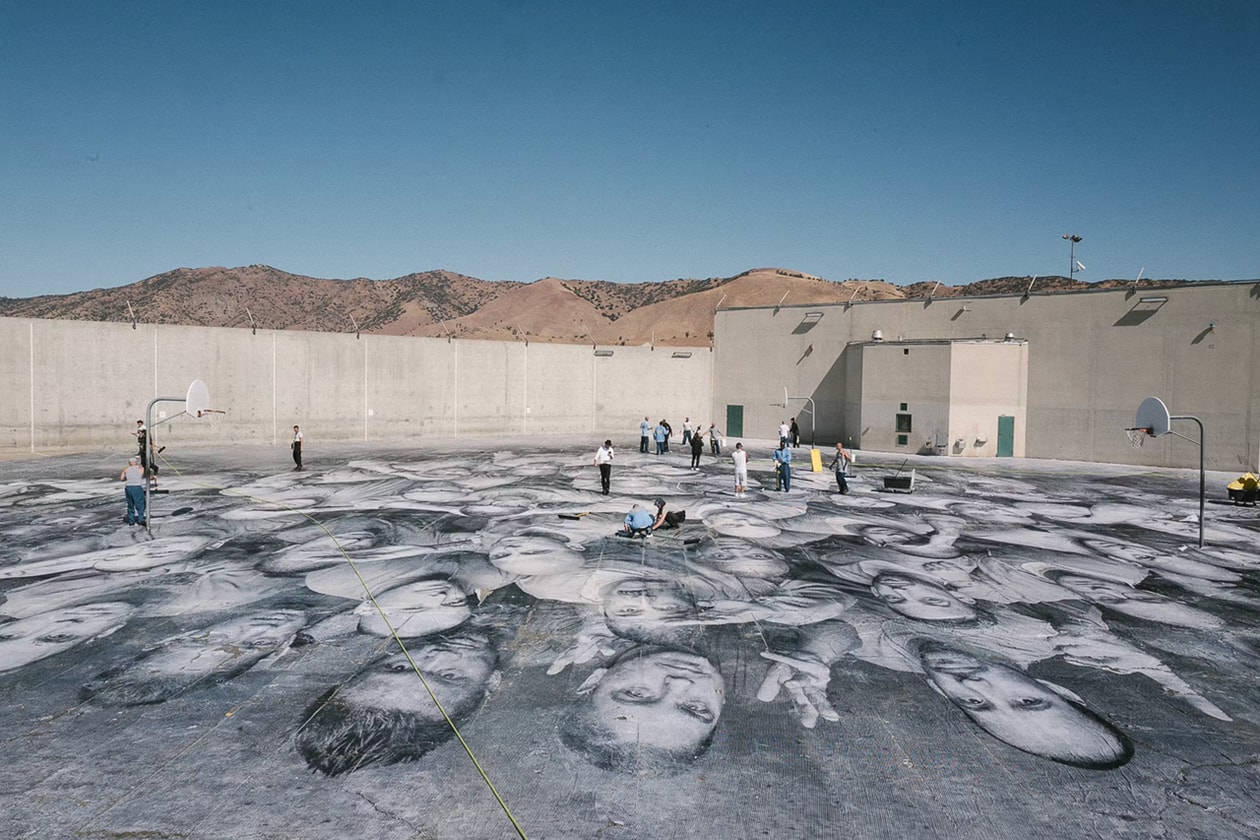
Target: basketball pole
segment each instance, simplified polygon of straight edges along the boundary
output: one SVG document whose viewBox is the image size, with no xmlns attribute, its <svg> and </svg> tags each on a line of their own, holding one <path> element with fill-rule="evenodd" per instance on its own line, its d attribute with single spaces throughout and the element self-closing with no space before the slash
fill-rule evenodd
<svg viewBox="0 0 1260 840">
<path fill-rule="evenodd" d="M 1170 415 L 1169 420 L 1189 420 L 1197 423 L 1200 433 L 1200 437 L 1198 442 L 1200 450 L 1199 469 L 1200 484 L 1199 491 L 1199 535 L 1198 548 L 1204 548 L 1204 525 L 1206 484 L 1205 479 L 1205 427 L 1201 420 L 1195 416 L 1190 415 L 1174 416 Z M 1170 429 L 1168 433 L 1194 444 L 1195 441 Z"/>
<path fill-rule="evenodd" d="M 152 421 L 152 414 L 154 406 L 161 402 L 175 402 L 186 403 L 186 397 L 157 397 L 150 401 L 146 409 L 146 441 L 145 445 L 150 451 L 145 453 L 145 462 L 150 466 L 146 473 L 144 482 L 145 494 L 145 528 L 148 533 L 152 534 L 151 521 L 150 492 L 152 465 L 150 441 L 150 436 L 155 426 L 169 421 L 187 412 L 185 411 L 160 420 L 156 425 Z"/>
</svg>

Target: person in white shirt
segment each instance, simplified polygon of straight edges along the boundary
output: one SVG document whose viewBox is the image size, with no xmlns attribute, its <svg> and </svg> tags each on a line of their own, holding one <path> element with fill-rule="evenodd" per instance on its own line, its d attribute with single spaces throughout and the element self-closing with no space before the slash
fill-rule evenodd
<svg viewBox="0 0 1260 840">
<path fill-rule="evenodd" d="M 604 495 L 609 495 L 610 485 L 611 463 L 614 457 L 614 451 L 610 440 L 606 440 L 602 446 L 597 450 L 593 463 L 599 468 L 602 491 Z"/>
<path fill-rule="evenodd" d="M 303 436 L 298 425 L 294 425 L 293 429 L 292 454 L 295 465 L 295 471 L 300 471 L 303 469 L 302 462 L 302 448 Z"/>
<path fill-rule="evenodd" d="M 743 448 L 741 443 L 737 443 L 731 455 L 735 470 L 735 496 L 740 497 L 745 496 L 747 480 L 747 453 Z"/>
</svg>

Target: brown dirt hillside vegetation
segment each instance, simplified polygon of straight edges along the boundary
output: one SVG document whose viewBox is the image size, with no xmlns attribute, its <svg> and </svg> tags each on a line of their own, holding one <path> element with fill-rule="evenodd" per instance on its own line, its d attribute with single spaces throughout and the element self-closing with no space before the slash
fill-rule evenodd
<svg viewBox="0 0 1260 840">
<path fill-rule="evenodd" d="M 898 287 L 880 280 L 833 281 L 785 268 L 757 268 L 729 278 L 680 279 L 655 283 L 627 284 L 548 277 L 534 282 L 486 281 L 442 269 L 385 280 L 333 280 L 294 275 L 268 266 L 181 268 L 120 287 L 21 299 L 0 298 L 0 316 L 102 321 L 136 321 L 147 323 L 338 332 L 401 335 L 615 345 L 707 346 L 711 342 L 715 311 L 719 308 L 804 305 L 890 299 L 1015 294 L 1025 293 L 1032 277 L 995 278 L 957 287 L 927 282 Z M 1128 286 L 1132 281 L 1113 280 L 1091 285 L 1061 277 L 1036 278 L 1034 293 Z M 1187 281 L 1143 281 L 1141 286 L 1180 285 Z"/>
</svg>

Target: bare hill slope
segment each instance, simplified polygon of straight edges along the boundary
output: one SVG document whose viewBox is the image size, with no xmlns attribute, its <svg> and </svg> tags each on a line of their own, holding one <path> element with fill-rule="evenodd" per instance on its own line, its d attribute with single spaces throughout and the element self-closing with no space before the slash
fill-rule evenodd
<svg viewBox="0 0 1260 840">
<path fill-rule="evenodd" d="M 0 316 L 107 321 L 135 320 L 151 323 L 347 332 L 357 328 L 363 333 L 597 344 L 703 346 L 710 344 L 716 308 L 836 303 L 848 301 L 1024 293 L 1033 277 L 1005 277 L 954 287 L 926 282 L 900 287 L 880 281 L 832 281 L 784 268 L 758 268 L 728 278 L 680 279 L 656 283 L 623 284 L 549 277 L 532 283 L 487 281 L 444 270 L 422 272 L 388 280 L 333 280 L 294 275 L 265 265 L 238 267 L 181 268 L 124 286 L 63 295 L 16 299 L 0 298 Z M 1037 278 L 1034 292 L 1067 291 L 1132 285 L 1120 280 L 1089 284 L 1061 277 Z M 1142 286 L 1179 285 L 1187 281 L 1142 281 Z"/>
</svg>

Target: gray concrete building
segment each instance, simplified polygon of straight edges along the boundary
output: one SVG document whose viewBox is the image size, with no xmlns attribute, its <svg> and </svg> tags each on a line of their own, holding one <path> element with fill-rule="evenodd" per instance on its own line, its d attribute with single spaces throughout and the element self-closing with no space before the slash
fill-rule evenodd
<svg viewBox="0 0 1260 840">
<path fill-rule="evenodd" d="M 1137 406 L 1148 396 L 1161 397 L 1174 416 L 1194 415 L 1206 423 L 1206 463 L 1217 470 L 1256 469 L 1260 432 L 1260 282 L 1250 281 L 1147 290 L 1127 289 L 1016 295 L 726 309 L 716 313 L 713 414 L 724 418 L 729 436 L 775 437 L 781 420 L 797 416 L 805 440 L 894 453 L 1027 457 L 1170 466 L 1198 466 L 1198 445 L 1168 434 L 1134 449 L 1123 429 L 1134 425 Z M 1197 442 L 1199 433 L 1193 422 L 1173 421 L 1173 429 Z"/>
</svg>

